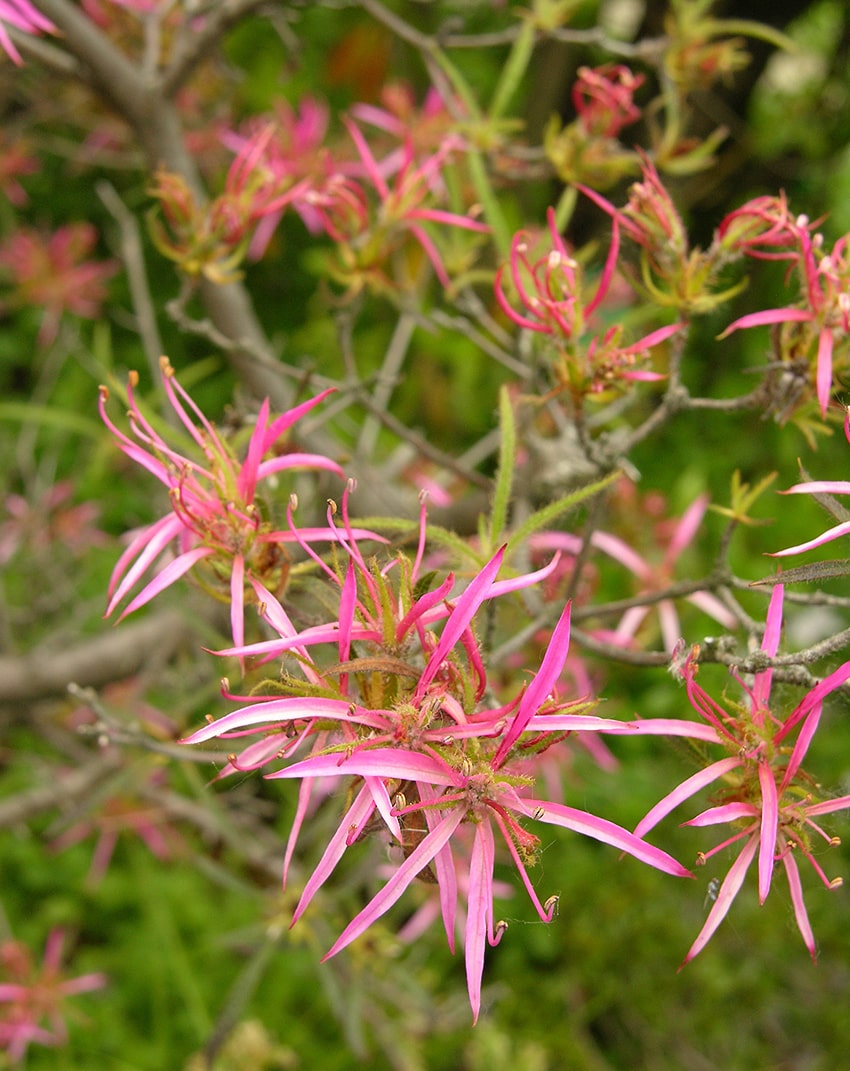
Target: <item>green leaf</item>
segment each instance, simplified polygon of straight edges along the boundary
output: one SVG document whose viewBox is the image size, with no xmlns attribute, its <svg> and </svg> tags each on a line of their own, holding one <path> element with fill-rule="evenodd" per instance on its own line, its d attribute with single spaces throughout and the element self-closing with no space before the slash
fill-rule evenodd
<svg viewBox="0 0 850 1071">
<path fill-rule="evenodd" d="M 503 385 L 500 391 L 499 405 L 501 437 L 498 467 L 491 513 L 489 537 L 489 548 L 490 552 L 499 544 L 507 523 L 508 508 L 511 494 L 516 457 L 516 426 L 507 386 Z"/>
<path fill-rule="evenodd" d="M 615 470 L 596 482 L 584 486 L 571 493 L 556 500 L 530 515 L 511 536 L 511 547 L 521 546 L 531 534 L 550 525 L 561 516 L 608 487 L 621 476 L 620 470 Z"/>
</svg>

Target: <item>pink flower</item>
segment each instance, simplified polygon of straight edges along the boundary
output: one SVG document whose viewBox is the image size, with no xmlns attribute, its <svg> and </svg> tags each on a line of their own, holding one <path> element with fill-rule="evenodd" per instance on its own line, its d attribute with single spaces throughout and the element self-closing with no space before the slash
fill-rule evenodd
<svg viewBox="0 0 850 1071">
<path fill-rule="evenodd" d="M 132 374 L 128 385 L 129 415 L 133 439 L 118 429 L 106 413 L 107 388 L 100 387 L 100 413 L 122 451 L 167 487 L 173 508 L 167 515 L 136 533 L 114 569 L 108 589 L 109 601 L 106 614 L 110 615 L 155 564 L 159 563 L 156 573 L 122 611 L 122 618 L 145 604 L 192 569 L 203 564 L 202 583 L 211 593 L 230 602 L 233 639 L 237 645 L 244 643 L 244 591 L 256 577 L 274 587 L 284 584 L 288 567 L 287 544 L 336 539 L 336 533 L 330 528 L 306 528 L 297 532 L 275 530 L 256 499 L 258 483 L 274 474 L 299 469 L 325 470 L 341 476 L 341 468 L 327 456 L 290 451 L 267 457 L 283 435 L 331 392 L 327 391 L 272 419 L 268 401 L 263 401 L 242 462 L 180 385 L 167 358 L 161 358 L 162 378 L 169 404 L 198 449 L 201 461 L 186 457 L 169 445 L 143 414 L 135 398 L 136 375 Z M 176 541 L 178 553 L 174 557 L 170 549 Z"/>
<path fill-rule="evenodd" d="M 89 223 L 75 223 L 62 226 L 47 238 L 35 231 L 19 228 L 0 245 L 0 266 L 10 277 L 14 288 L 10 305 L 42 307 L 44 312 L 38 338 L 40 344 L 47 345 L 54 341 L 62 314 L 67 311 L 89 319 L 97 318 L 107 294 L 105 283 L 117 270 L 117 262 L 86 260 L 98 241 L 96 229 Z"/>
<path fill-rule="evenodd" d="M 68 481 L 63 481 L 52 486 L 33 504 L 21 495 L 8 495 L 5 500 L 6 520 L 0 522 L 0 565 L 4 564 L 24 547 L 29 552 L 44 552 L 59 543 L 77 556 L 96 546 L 106 546 L 109 542 L 108 536 L 94 525 L 99 512 L 98 506 L 91 501 L 73 505 L 68 504 L 73 494 L 73 485 Z"/>
<path fill-rule="evenodd" d="M 666 539 L 661 559 L 655 565 L 642 556 L 626 541 L 615 535 L 597 530 L 591 536 L 591 545 L 602 551 L 631 571 L 640 580 L 640 594 L 647 594 L 667 588 L 675 582 L 675 566 L 685 550 L 693 541 L 698 532 L 709 503 L 708 495 L 701 495 L 691 504 Z M 665 651 L 672 652 L 681 638 L 682 631 L 674 601 L 666 597 L 656 603 Z M 734 615 L 715 595 L 705 591 L 695 591 L 683 598 L 728 628 L 733 629 L 738 625 Z M 627 643 L 634 640 L 640 628 L 652 609 L 648 604 L 627 609 L 617 626 L 614 639 Z"/>
<path fill-rule="evenodd" d="M 30 1043 L 52 1046 L 63 1045 L 68 1038 L 63 1015 L 63 1006 L 67 997 L 101 988 L 106 984 L 106 977 L 98 972 L 71 979 L 65 978 L 60 969 L 63 939 L 62 931 L 55 929 L 48 936 L 41 968 L 34 967 L 29 949 L 18 941 L 7 941 L 0 945 L 0 1051 L 6 1051 L 12 1064 L 22 1062 Z"/>
<path fill-rule="evenodd" d="M 240 277 L 238 266 L 242 262 L 259 222 L 268 216 L 278 220 L 284 207 L 304 192 L 306 183 L 293 185 L 285 176 L 276 175 L 266 162 L 266 153 L 273 134 L 272 125 L 266 125 L 239 143 L 238 151 L 228 170 L 222 193 L 209 204 L 200 204 L 182 176 L 162 169 L 157 172 L 149 192 L 158 200 L 162 216 L 151 216 L 149 222 L 153 241 L 162 254 L 172 260 L 189 276 L 203 275 L 212 281 L 223 285 Z"/>
<path fill-rule="evenodd" d="M 564 607 L 539 668 L 519 694 L 494 707 L 472 621 L 484 603 L 543 580 L 556 562 L 534 574 L 498 580 L 504 547 L 484 563 L 457 595 L 453 574 L 423 592 L 419 589 L 426 531 L 424 505 L 420 520 L 420 540 L 413 560 L 401 555 L 381 568 L 363 558 L 349 523 L 344 498 L 339 543 L 350 559 L 338 572 L 322 566 L 339 593 L 339 619 L 297 633 L 275 600 L 264 604 L 268 622 L 276 626 L 282 638 L 221 653 L 295 658 L 307 680 L 303 690 L 287 672 L 289 696 L 256 701 L 196 731 L 187 742 L 262 734 L 240 757 L 229 756 L 232 770 L 276 759 L 289 764 L 268 776 L 302 781 L 287 857 L 308 808 L 313 783 L 348 783 L 348 807 L 303 891 L 292 922 L 298 919 L 346 852 L 366 834 L 383 826 L 402 850 L 403 859 L 382 888 L 345 929 L 326 956 L 337 954 L 393 906 L 417 877 L 439 885 L 441 915 L 449 944 L 453 949 L 460 889 L 466 898 L 465 952 L 468 990 L 474 1018 L 479 1014 L 485 947 L 499 942 L 507 925 L 496 917 L 493 900 L 496 845 L 501 842 L 512 860 L 541 920 L 551 921 L 558 897 L 541 902 L 528 874 L 541 842 L 526 826 L 530 821 L 558 825 L 610 844 L 670 874 L 688 874 L 674 859 L 609 821 L 573 807 L 536 798 L 533 789 L 539 756 L 570 732 L 632 732 L 631 725 L 586 715 L 589 703 L 559 699 L 558 684 L 569 649 L 570 606 Z M 311 646 L 334 645 L 339 662 L 323 670 L 309 655 Z M 306 758 L 291 761 L 304 745 L 312 748 Z"/>
<path fill-rule="evenodd" d="M 847 254 L 848 235 L 840 238 L 830 252 L 824 252 L 821 234 L 811 235 L 812 225 L 806 216 L 799 216 L 789 229 L 796 240 L 795 260 L 801 289 L 800 304 L 749 313 L 739 318 L 727 327 L 721 338 L 739 329 L 757 326 L 781 324 L 792 325 L 780 339 L 780 359 L 810 352 L 814 371 L 814 386 L 821 414 L 825 416 L 830 400 L 833 378 L 833 362 L 837 346 L 846 353 L 846 341 L 850 327 L 850 261 Z M 781 259 L 790 259 L 786 252 L 780 252 Z"/>
<path fill-rule="evenodd" d="M 285 101 L 276 101 L 274 117 L 271 122 L 250 121 L 245 128 L 245 133 L 226 132 L 223 139 L 228 148 L 241 153 L 262 130 L 269 129 L 271 133 L 263 148 L 262 164 L 278 182 L 281 190 L 296 187 L 298 191 L 291 201 L 292 206 L 312 234 L 321 230 L 321 220 L 309 203 L 308 192 L 323 186 L 338 167 L 324 146 L 329 116 L 327 105 L 318 99 L 303 97 L 295 109 Z M 267 213 L 259 220 L 248 251 L 251 260 L 261 259 L 286 208 L 285 204 Z"/>
<path fill-rule="evenodd" d="M 770 890 L 775 864 L 781 861 L 787 877 L 798 928 L 813 958 L 816 949 L 804 902 L 796 855 L 804 857 L 829 889 L 841 885 L 841 879 L 828 880 L 814 854 L 814 842 L 835 843 L 815 821 L 819 816 L 850 807 L 850 796 L 818 799 L 816 782 L 800 768 L 817 729 L 824 698 L 850 678 L 849 660 L 809 691 L 788 716 L 781 717 L 771 709 L 772 670 L 768 668 L 755 673 L 752 688 L 739 680 L 746 697 L 745 703 L 720 705 L 696 683 L 695 648 L 680 669 L 692 706 L 713 728 L 729 754 L 687 779 L 664 798 L 636 825 L 635 833 L 642 837 L 670 812 L 711 783 L 721 782 L 715 805 L 684 824 L 699 827 L 730 823 L 735 831 L 721 843 L 697 856 L 700 863 L 734 843 L 742 842 L 741 851 L 725 877 L 703 927 L 683 962 L 687 963 L 703 949 L 728 912 L 754 859 L 758 856 L 758 893 L 763 904 Z M 761 650 L 768 658 L 776 655 L 782 624 L 783 586 L 773 588 Z"/>
<path fill-rule="evenodd" d="M 27 204 L 29 199 L 25 189 L 18 180 L 23 176 L 36 173 L 40 166 L 37 158 L 30 153 L 30 146 L 24 138 L 8 137 L 0 133 L 0 190 L 17 209 Z"/>
<path fill-rule="evenodd" d="M 406 141 L 400 156 L 393 155 L 389 165 L 377 161 L 363 133 L 352 120 L 344 120 L 359 157 L 364 184 L 339 171 L 322 186 L 312 189 L 306 196 L 306 201 L 317 213 L 327 234 L 337 243 L 342 278 L 355 290 L 367 284 L 393 292 L 399 285 L 385 268 L 387 261 L 412 236 L 424 251 L 441 285 L 448 287 L 451 282 L 437 238 L 428 225 L 449 226 L 477 233 L 489 233 L 489 227 L 468 215 L 447 211 L 434 205 L 434 188 L 440 185 L 440 174 L 452 154 L 463 146 L 458 138 L 447 138 L 436 151 L 422 161 L 416 161 L 412 140 Z M 373 210 L 372 199 L 377 196 L 377 205 Z"/>
<path fill-rule="evenodd" d="M 580 67 L 572 92 L 572 99 L 579 122 L 587 136 L 599 138 L 616 138 L 622 128 L 640 119 L 640 110 L 634 103 L 633 94 L 644 82 L 644 77 L 633 73 L 630 69 L 622 65 L 606 65 L 598 68 Z"/>
<path fill-rule="evenodd" d="M 55 26 L 28 0 L 0 0 L 0 46 L 16 64 L 20 65 L 23 61 L 8 33 L 7 26 L 13 27 L 18 30 L 28 34 L 51 33 L 55 31 Z"/>
<path fill-rule="evenodd" d="M 552 249 L 533 261 L 529 258 L 530 238 L 525 232 L 518 232 L 512 241 L 510 262 L 499 268 L 495 281 L 495 296 L 503 312 L 519 327 L 550 337 L 556 358 L 556 374 L 578 401 L 587 393 L 597 393 L 620 381 L 652 381 L 662 379 L 662 375 L 640 368 L 651 348 L 678 332 L 683 325 L 677 324 L 661 328 L 626 346 L 621 345 L 622 327 L 610 327 L 601 338 L 584 339 L 588 325 L 608 293 L 619 256 L 619 227 L 615 217 L 611 243 L 600 279 L 592 296 L 585 295 L 586 281 L 580 265 L 569 253 L 556 225 L 554 210 L 546 211 Z M 506 268 L 510 270 L 512 287 L 523 309 L 517 312 L 509 298 L 504 285 Z"/>
</svg>

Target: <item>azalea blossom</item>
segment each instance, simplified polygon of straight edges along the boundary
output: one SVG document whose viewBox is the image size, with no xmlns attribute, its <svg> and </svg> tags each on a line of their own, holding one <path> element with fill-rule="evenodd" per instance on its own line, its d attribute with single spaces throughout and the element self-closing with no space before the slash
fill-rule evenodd
<svg viewBox="0 0 850 1071">
<path fill-rule="evenodd" d="M 63 1007 L 68 997 L 102 988 L 108 980 L 102 973 L 92 973 L 67 979 L 61 971 L 62 949 L 64 936 L 61 930 L 55 929 L 48 936 L 42 963 L 38 968 L 33 963 L 30 951 L 22 942 L 11 940 L 0 943 L 0 1052 L 5 1051 L 13 1065 L 22 1062 L 31 1043 L 55 1047 L 67 1042 L 67 1031 L 64 1020 Z"/>
<path fill-rule="evenodd" d="M 609 844 L 671 874 L 685 876 L 687 871 L 668 855 L 607 820 L 561 803 L 537 798 L 534 788 L 539 756 L 569 733 L 641 732 L 632 725 L 589 715 L 587 701 L 561 699 L 557 687 L 569 650 L 570 605 L 564 607 L 537 672 L 517 694 L 493 706 L 482 653 L 472 623 L 484 604 L 543 580 L 557 561 L 534 573 L 498 580 L 505 552 L 501 547 L 458 592 L 454 574 L 419 590 L 426 534 L 424 502 L 420 518 L 420 538 L 413 560 L 402 554 L 380 568 L 364 558 L 349 522 L 344 497 L 339 542 L 349 562 L 336 570 L 316 559 L 338 591 L 338 618 L 297 632 L 275 599 L 262 600 L 266 620 L 277 628 L 280 639 L 228 650 L 221 654 L 292 657 L 306 680 L 301 686 L 293 672 L 284 669 L 285 697 L 268 696 L 252 702 L 195 732 L 187 742 L 263 734 L 261 740 L 227 759 L 229 770 L 241 770 L 274 760 L 285 764 L 267 777 L 302 782 L 287 860 L 316 783 L 348 786 L 346 810 L 302 894 L 292 920 L 296 922 L 348 849 L 380 827 L 401 847 L 403 859 L 378 893 L 348 925 L 326 955 L 337 954 L 393 906 L 417 877 L 438 884 L 443 924 L 450 947 L 454 947 L 460 888 L 466 897 L 465 954 L 469 996 L 475 1019 L 479 1014 L 485 947 L 498 943 L 507 925 L 496 917 L 493 895 L 497 842 L 506 849 L 541 920 L 552 921 L 558 897 L 541 901 L 528 872 L 541 842 L 528 825 L 540 822 L 558 825 Z M 325 668 L 310 653 L 315 646 L 335 647 L 338 663 Z"/>
<path fill-rule="evenodd" d="M 199 460 L 183 455 L 168 443 L 145 416 L 135 397 L 136 375 L 131 375 L 127 388 L 131 437 L 118 428 L 107 413 L 108 388 L 100 388 L 100 413 L 122 452 L 157 478 L 168 490 L 172 509 L 159 520 L 137 531 L 116 565 L 108 587 L 108 617 L 153 568 L 155 573 L 124 608 L 121 618 L 141 607 L 192 569 L 208 592 L 229 602 L 234 643 L 244 643 L 243 614 L 246 588 L 254 577 L 274 587 L 285 584 L 289 559 L 285 547 L 295 542 L 334 541 L 337 532 L 325 527 L 301 528 L 298 533 L 275 529 L 256 496 L 259 483 L 279 473 L 308 469 L 343 475 L 338 464 L 326 456 L 298 451 L 268 455 L 288 431 L 332 391 L 328 390 L 277 417 L 271 417 L 268 399 L 262 403 L 242 461 L 237 458 L 233 450 L 181 386 L 167 358 L 161 358 L 162 380 L 168 402 L 198 451 Z"/>
<path fill-rule="evenodd" d="M 685 957 L 686 964 L 704 948 L 728 912 L 754 859 L 757 863 L 759 903 L 766 901 L 776 865 L 781 862 L 786 875 L 798 928 L 813 959 L 817 952 L 805 905 L 797 860 L 798 855 L 807 861 L 827 888 L 840 886 L 841 878 L 828 879 L 814 853 L 817 843 L 836 844 L 838 839 L 829 836 L 818 823 L 819 816 L 850 808 L 850 794 L 833 798 L 818 795 L 819 786 L 801 767 L 819 725 L 824 699 L 850 678 L 850 661 L 846 662 L 808 692 L 787 716 L 777 713 L 771 693 L 773 671 L 769 668 L 756 672 L 751 686 L 738 679 L 746 697 L 743 703 L 717 703 L 697 682 L 696 648 L 678 665 L 691 705 L 712 726 L 729 753 L 688 778 L 651 809 L 635 828 L 636 835 L 645 836 L 659 821 L 698 792 L 716 782 L 719 786 L 712 806 L 684 824 L 696 827 L 731 824 L 733 834 L 697 857 L 700 864 L 730 846 L 739 844 L 740 852 L 723 881 L 701 931 Z M 772 595 L 760 652 L 771 659 L 777 652 L 782 622 L 783 586 L 775 586 Z"/>
</svg>

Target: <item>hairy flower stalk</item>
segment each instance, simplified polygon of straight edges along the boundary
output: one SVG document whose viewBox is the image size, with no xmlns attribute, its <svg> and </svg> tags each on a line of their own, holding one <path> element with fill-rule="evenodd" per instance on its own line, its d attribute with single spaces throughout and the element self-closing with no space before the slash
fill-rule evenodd
<svg viewBox="0 0 850 1071">
<path fill-rule="evenodd" d="M 275 598 L 260 599 L 266 620 L 279 631 L 280 639 L 219 652 L 239 656 L 281 657 L 299 667 L 299 678 L 284 668 L 283 697 L 263 697 L 197 731 L 187 743 L 262 733 L 261 740 L 229 758 L 229 770 L 255 767 L 273 759 L 287 763 L 267 777 L 300 780 L 302 787 L 287 854 L 287 862 L 316 784 L 339 780 L 347 790 L 348 808 L 302 894 L 293 921 L 297 920 L 345 853 L 367 833 L 382 827 L 402 851 L 402 860 L 381 889 L 345 929 L 326 955 L 338 953 L 392 907 L 417 876 L 439 885 L 441 915 L 449 944 L 453 949 L 460 887 L 466 896 L 465 953 L 470 1003 L 477 1019 L 486 944 L 497 944 L 505 930 L 492 905 L 496 843 L 505 847 L 541 920 L 551 921 L 557 898 L 541 903 L 529 874 L 541 841 L 530 827 L 539 822 L 561 826 L 611 845 L 669 873 L 684 877 L 688 872 L 670 856 L 609 821 L 561 803 L 538 798 L 534 790 L 540 755 L 572 733 L 639 732 L 634 723 L 617 722 L 589 715 L 592 703 L 560 698 L 557 685 L 569 650 L 570 605 L 564 607 L 540 667 L 518 694 L 495 703 L 473 620 L 484 605 L 546 579 L 558 559 L 534 573 L 498 579 L 505 553 L 502 547 L 461 588 L 451 572 L 440 582 L 423 573 L 426 516 L 422 506 L 418 550 L 412 559 L 403 553 L 383 565 L 365 559 L 349 521 L 346 492 L 337 546 L 346 556 L 331 568 L 304 545 L 338 593 L 338 619 L 297 632 Z M 335 660 L 329 666 L 320 649 L 333 649 Z M 335 509 L 329 511 L 329 527 L 335 524 Z"/>
</svg>

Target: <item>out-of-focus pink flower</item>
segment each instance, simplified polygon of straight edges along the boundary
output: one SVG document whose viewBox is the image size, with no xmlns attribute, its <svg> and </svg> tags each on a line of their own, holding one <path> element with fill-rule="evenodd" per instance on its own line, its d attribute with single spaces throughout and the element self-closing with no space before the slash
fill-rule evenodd
<svg viewBox="0 0 850 1071">
<path fill-rule="evenodd" d="M 334 173 L 345 173 L 345 167 L 324 147 L 329 115 L 327 105 L 319 99 L 304 96 L 295 108 L 285 101 L 276 102 L 273 117 L 269 120 L 251 120 L 241 132 L 225 132 L 222 139 L 229 148 L 238 153 L 242 152 L 262 127 L 271 131 L 263 150 L 262 163 L 280 184 L 280 189 L 294 188 L 301 191 L 293 197 L 291 204 L 311 233 L 318 233 L 322 228 L 321 220 L 306 195 L 310 190 L 321 189 Z M 256 260 L 262 257 L 286 207 L 282 205 L 259 220 L 248 251 L 249 259 Z"/>
<path fill-rule="evenodd" d="M 55 338 L 61 317 L 66 311 L 90 319 L 96 319 L 107 296 L 106 281 L 119 269 L 115 260 L 96 261 L 87 259 L 94 249 L 97 241 L 97 231 L 91 224 L 80 222 L 63 226 L 47 237 L 33 230 L 19 228 L 0 245 L 0 267 L 12 284 L 12 293 L 6 300 L 7 306 L 31 306 L 44 309 L 44 313 L 38 338 L 41 345 L 49 345 Z"/>
<path fill-rule="evenodd" d="M 581 67 L 571 93 L 578 120 L 586 134 L 591 137 L 604 138 L 616 138 L 622 128 L 640 119 L 640 110 L 634 103 L 634 92 L 646 81 L 642 75 L 634 73 L 625 65 L 608 65 L 597 68 Z"/>
<path fill-rule="evenodd" d="M 268 400 L 263 401 L 242 462 L 178 382 L 167 357 L 161 359 L 162 379 L 169 404 L 198 449 L 202 461 L 191 459 L 170 446 L 144 415 L 135 397 L 136 375 L 131 376 L 128 388 L 130 424 L 134 439 L 119 430 L 106 413 L 107 388 L 100 387 L 100 413 L 122 451 L 167 487 L 173 509 L 158 521 L 138 531 L 118 561 L 109 583 L 107 615 L 111 614 L 151 568 L 159 564 L 155 574 L 122 611 L 122 618 L 145 604 L 191 569 L 204 563 L 198 579 L 211 594 L 230 602 L 234 644 L 244 643 L 244 596 L 254 577 L 275 588 L 283 587 L 288 569 L 287 544 L 336 540 L 334 528 L 303 528 L 296 532 L 275 530 L 256 496 L 258 484 L 274 474 L 300 469 L 312 469 L 343 475 L 339 466 L 327 456 L 291 451 L 268 457 L 283 435 L 329 394 L 329 390 L 272 419 Z M 176 541 L 178 554 L 173 556 L 170 549 Z M 357 530 L 366 538 L 373 534 Z"/>
<path fill-rule="evenodd" d="M 453 154 L 461 149 L 463 144 L 457 136 L 444 139 L 439 148 L 423 160 L 416 159 L 412 139 L 407 139 L 399 156 L 379 163 L 361 130 L 350 118 L 345 123 L 357 151 L 359 164 L 334 174 L 322 185 L 310 189 L 302 198 L 320 220 L 322 228 L 336 243 L 337 276 L 353 294 L 366 286 L 392 294 L 404 285 L 388 267 L 396 254 L 403 250 L 411 235 L 426 254 L 441 285 L 448 287 L 451 281 L 439 239 L 440 228 L 448 226 L 479 233 L 489 233 L 489 227 L 474 217 L 478 213 L 473 209 L 466 215 L 441 209 L 436 202 L 435 191 L 442 188 L 441 172 Z"/>
<path fill-rule="evenodd" d="M 613 223 L 612 238 L 601 277 L 592 295 L 586 294 L 587 284 L 583 270 L 568 250 L 557 228 L 554 212 L 550 207 L 547 214 L 551 248 L 533 261 L 529 257 L 531 240 L 525 232 L 518 232 L 512 241 L 510 261 L 499 268 L 495 281 L 495 296 L 503 312 L 519 327 L 549 336 L 555 356 L 556 374 L 578 403 L 587 393 L 598 393 L 619 382 L 662 380 L 662 375 L 640 367 L 652 347 L 668 339 L 682 328 L 682 323 L 663 327 L 628 345 L 622 345 L 622 327 L 609 328 L 603 336 L 586 338 L 587 328 L 609 291 L 619 255 L 619 228 L 616 217 Z M 522 312 L 515 308 L 505 289 L 505 271 L 510 270 L 511 285 L 522 307 Z"/>
<path fill-rule="evenodd" d="M 664 590 L 674 583 L 677 562 L 687 547 L 693 542 L 709 504 L 708 495 L 701 495 L 690 505 L 667 538 L 660 561 L 654 564 L 642 556 L 627 542 L 618 536 L 602 531 L 595 531 L 591 537 L 591 544 L 631 571 L 640 581 L 640 595 Z M 681 627 L 673 600 L 664 598 L 656 603 L 665 651 L 672 652 L 681 638 Z M 697 591 L 684 596 L 685 600 L 694 605 L 729 629 L 737 627 L 736 618 L 720 600 L 709 592 Z M 633 641 L 652 607 L 648 605 L 639 605 L 626 610 L 618 625 L 612 639 L 625 643 Z"/>
<path fill-rule="evenodd" d="M 701 863 L 732 844 L 742 843 L 741 851 L 722 883 L 704 925 L 685 958 L 686 964 L 706 945 L 729 910 L 754 859 L 758 856 L 758 893 L 763 904 L 770 890 L 775 865 L 781 861 L 787 877 L 798 928 L 813 959 L 817 951 L 804 903 L 796 854 L 806 859 L 827 888 L 835 888 L 843 881 L 827 878 L 813 851 L 817 842 L 834 843 L 815 820 L 822 815 L 850 808 L 850 796 L 818 798 L 818 784 L 800 768 L 818 727 L 824 698 L 850 679 L 849 660 L 809 691 L 787 717 L 779 715 L 771 703 L 772 668 L 755 673 L 752 688 L 739 680 L 745 694 L 745 703 L 720 705 L 696 683 L 697 666 L 694 648 L 688 657 L 674 662 L 685 682 L 690 704 L 712 727 L 729 754 L 691 776 L 666 796 L 636 825 L 635 833 L 643 837 L 665 816 L 701 790 L 714 783 L 720 784 L 713 806 L 685 824 L 698 827 L 731 823 L 734 833 L 697 859 Z M 771 659 L 777 653 L 782 623 L 783 586 L 773 588 L 761 651 Z"/>
<path fill-rule="evenodd" d="M 298 919 L 345 853 L 364 834 L 383 826 L 401 848 L 403 859 L 379 892 L 349 924 L 326 956 L 337 954 L 389 909 L 417 877 L 438 885 L 444 930 L 453 949 L 461 890 L 466 901 L 464 937 L 468 990 L 474 1018 L 479 1016 L 485 947 L 499 942 L 506 926 L 493 911 L 496 842 L 503 843 L 542 921 L 551 921 L 558 897 L 541 902 L 526 869 L 536 858 L 540 839 L 525 826 L 528 821 L 555 824 L 612 845 L 665 872 L 684 877 L 688 872 L 669 856 L 607 820 L 569 806 L 536 798 L 533 789 L 538 757 L 567 734 L 607 731 L 628 735 L 632 725 L 587 715 L 588 703 L 561 699 L 557 689 L 569 648 L 570 606 L 563 609 L 539 668 L 518 694 L 495 707 L 472 621 L 486 602 L 544 580 L 553 564 L 532 574 L 497 580 L 505 548 L 491 556 L 456 595 L 454 574 L 423 592 L 420 579 L 427 529 L 423 502 L 418 546 L 413 561 L 402 554 L 381 568 L 364 558 L 349 522 L 344 497 L 339 545 L 348 554 L 348 564 L 334 571 L 305 546 L 338 592 L 339 618 L 298 632 L 275 600 L 261 598 L 268 621 L 278 629 L 281 638 L 220 653 L 269 657 L 292 655 L 307 679 L 303 696 L 290 678 L 290 696 L 256 701 L 198 730 L 187 743 L 257 734 L 262 739 L 229 760 L 233 770 L 275 759 L 290 763 L 268 777 L 299 779 L 302 783 L 290 845 L 306 813 L 314 783 L 343 778 L 350 783 L 349 805 L 303 892 L 292 921 Z M 324 670 L 309 655 L 315 644 L 335 647 L 338 663 Z M 308 742 L 313 747 L 305 759 L 289 761 Z"/>
<path fill-rule="evenodd" d="M 21 65 L 22 59 L 9 35 L 7 27 L 13 27 L 18 30 L 28 34 L 53 33 L 56 27 L 28 0 L 0 0 L 0 46 L 15 63 Z"/>
<path fill-rule="evenodd" d="M 93 973 L 67 979 L 61 970 L 63 932 L 57 929 L 48 935 L 41 967 L 35 967 L 29 948 L 18 941 L 7 941 L 0 945 L 0 1051 L 5 1051 L 13 1064 L 21 1063 L 31 1043 L 58 1047 L 68 1040 L 63 1014 L 63 1007 L 68 997 L 102 988 L 107 982 L 106 975 Z"/>
<path fill-rule="evenodd" d="M 94 502 L 86 502 L 73 506 L 67 504 L 73 493 L 73 485 L 68 481 L 62 481 L 52 487 L 33 504 L 21 495 L 9 495 L 5 500 L 6 519 L 0 522 L 0 565 L 4 564 L 24 546 L 29 552 L 46 550 L 58 542 L 77 556 L 95 546 L 105 546 L 110 542 L 107 534 L 94 526 L 100 509 Z"/>
<path fill-rule="evenodd" d="M 162 169 L 157 172 L 149 192 L 158 200 L 161 215 L 150 215 L 149 222 L 152 239 L 161 253 L 173 261 L 189 276 L 203 275 L 213 282 L 223 285 L 240 277 L 239 267 L 247 251 L 258 222 L 268 216 L 278 219 L 283 208 L 303 193 L 307 184 L 292 185 L 287 178 L 275 175 L 264 160 L 274 131 L 267 125 L 242 142 L 226 176 L 223 192 L 208 205 L 200 204 L 182 176 Z"/>
<path fill-rule="evenodd" d="M 157 796 L 167 785 L 167 774 L 162 768 L 151 770 L 145 779 L 144 792 L 136 791 L 132 786 L 126 791 L 112 794 L 101 800 L 93 799 L 89 801 L 90 813 L 61 832 L 50 844 L 54 851 L 63 851 L 95 833 L 97 838 L 87 878 L 90 883 L 98 883 L 107 871 L 119 838 L 123 832 L 137 836 L 159 860 L 171 860 L 183 845 L 183 841 L 166 809 L 156 802 Z"/>
</svg>

